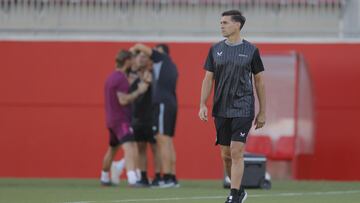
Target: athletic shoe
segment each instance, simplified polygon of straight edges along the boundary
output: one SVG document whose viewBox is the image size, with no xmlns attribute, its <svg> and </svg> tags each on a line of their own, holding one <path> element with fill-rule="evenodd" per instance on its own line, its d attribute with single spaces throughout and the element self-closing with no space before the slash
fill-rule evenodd
<svg viewBox="0 0 360 203">
<path fill-rule="evenodd" d="M 225 202 L 226 203 L 239 203 L 239 199 L 238 198 L 240 197 L 236 196 L 230 196 L 232 195 L 228 196 Z"/>
<path fill-rule="evenodd" d="M 226 176 L 225 178 L 224 176 L 223 184 L 223 188 L 226 189 L 230 189 L 231 187 L 231 181 L 229 177 L 230 176 Z"/>
<path fill-rule="evenodd" d="M 143 188 L 147 186 L 144 186 L 144 185 L 137 182 L 133 184 L 128 184 L 128 187 L 135 188 Z"/>
<path fill-rule="evenodd" d="M 136 182 L 137 187 L 138 186 L 145 187 L 149 187 L 150 185 L 149 181 L 147 180 L 149 179 L 142 179 Z"/>
<path fill-rule="evenodd" d="M 244 190 L 239 196 L 239 203 L 244 203 L 247 198 L 247 192 Z"/>
<path fill-rule="evenodd" d="M 100 181 L 101 185 L 104 186 L 109 187 L 107 186 L 112 186 L 114 185 L 110 182 L 108 182 Z"/>
<path fill-rule="evenodd" d="M 162 178 L 161 177 L 159 178 L 155 178 L 151 183 L 151 187 L 160 187 L 160 185 L 164 184 L 164 182 Z"/>
<path fill-rule="evenodd" d="M 179 188 L 180 187 L 180 183 L 179 185 L 178 181 L 174 175 L 173 178 L 174 186 L 172 187 Z"/>
<path fill-rule="evenodd" d="M 168 188 L 175 187 L 175 183 L 174 180 L 170 179 L 166 180 L 165 179 L 162 185 L 161 183 L 159 187 L 162 188 Z"/>
</svg>

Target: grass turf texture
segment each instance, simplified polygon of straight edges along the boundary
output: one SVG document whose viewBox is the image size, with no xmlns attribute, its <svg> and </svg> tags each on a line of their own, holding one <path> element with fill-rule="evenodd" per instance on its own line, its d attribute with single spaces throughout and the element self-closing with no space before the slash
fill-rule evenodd
<svg viewBox="0 0 360 203">
<path fill-rule="evenodd" d="M 114 187 L 104 187 L 100 186 L 98 180 L 78 179 L 0 179 L 0 203 L 10 203 L 14 202 L 19 203 L 66 203 L 98 203 L 131 202 L 142 202 L 151 203 L 160 202 L 191 203 L 213 203 L 224 202 L 229 190 L 222 189 L 222 181 L 181 181 L 181 188 L 158 189 L 142 188 L 128 188 L 123 182 L 120 186 Z M 273 188 L 269 191 L 257 189 L 248 189 L 248 199 L 245 203 L 258 203 L 262 202 L 273 203 L 340 203 L 360 203 L 360 182 L 333 182 L 289 181 L 273 181 Z"/>
</svg>

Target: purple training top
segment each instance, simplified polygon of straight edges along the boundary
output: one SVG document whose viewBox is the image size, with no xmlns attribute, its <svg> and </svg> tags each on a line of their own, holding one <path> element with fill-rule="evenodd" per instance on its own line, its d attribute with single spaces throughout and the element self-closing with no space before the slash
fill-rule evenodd
<svg viewBox="0 0 360 203">
<path fill-rule="evenodd" d="M 119 103 L 117 93 L 123 93 L 127 94 L 129 89 L 129 83 L 126 76 L 123 72 L 119 71 L 114 71 L 107 79 L 105 83 L 105 101 L 106 123 L 107 127 L 113 129 L 116 134 L 120 138 L 130 133 L 131 111 L 131 105 L 123 106 Z"/>
</svg>

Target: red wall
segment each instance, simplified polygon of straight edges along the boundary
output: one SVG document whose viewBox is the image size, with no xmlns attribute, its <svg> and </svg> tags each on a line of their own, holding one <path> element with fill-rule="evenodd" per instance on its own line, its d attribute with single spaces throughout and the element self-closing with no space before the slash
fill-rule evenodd
<svg viewBox="0 0 360 203">
<path fill-rule="evenodd" d="M 114 57 L 119 48 L 128 48 L 131 43 L 77 42 L 0 42 L 0 162 L 1 160 L 0 177 L 97 177 L 101 168 L 102 157 L 107 147 L 107 132 L 104 125 L 103 96 L 103 82 L 114 66 Z M 267 52 L 296 50 L 304 55 L 309 65 L 311 76 L 314 80 L 315 106 L 316 143 L 314 155 L 297 157 L 296 178 L 307 179 L 360 180 L 360 139 L 356 127 L 360 120 L 360 96 L 357 90 L 360 86 L 360 60 L 357 55 L 360 51 L 360 44 L 258 44 L 261 51 Z M 200 122 L 197 117 L 200 89 L 203 73 L 202 66 L 210 44 L 206 43 L 171 43 L 171 54 L 178 66 L 180 74 L 178 92 L 180 108 L 175 140 L 178 154 L 178 173 L 180 178 L 218 178 L 222 176 L 222 170 L 218 147 L 214 147 L 215 134 L 212 122 L 206 123 Z"/>
</svg>

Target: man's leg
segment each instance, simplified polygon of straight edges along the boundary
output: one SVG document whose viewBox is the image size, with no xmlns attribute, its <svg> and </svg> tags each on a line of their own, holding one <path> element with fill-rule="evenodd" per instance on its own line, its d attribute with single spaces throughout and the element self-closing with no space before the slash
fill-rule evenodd
<svg viewBox="0 0 360 203">
<path fill-rule="evenodd" d="M 225 203 L 243 202 L 246 198 L 246 193 L 243 194 L 240 188 L 241 180 L 244 168 L 243 159 L 244 143 L 240 141 L 246 141 L 246 137 L 237 138 L 239 137 L 236 137 L 244 134 L 237 131 L 243 132 L 242 127 L 238 122 L 242 120 L 238 120 L 223 118 L 215 117 L 215 124 L 217 132 L 217 144 L 219 144 L 221 148 L 221 155 L 223 160 L 224 166 L 225 171 L 229 176 L 231 180 L 231 187 L 230 194 L 227 199 Z"/>
<path fill-rule="evenodd" d="M 223 165 L 225 170 L 227 174 L 229 174 L 230 179 L 231 177 L 231 167 L 232 163 L 230 147 L 229 146 L 225 146 L 221 145 L 220 147 L 221 149 L 221 156 L 223 161 Z"/>
<path fill-rule="evenodd" d="M 161 175 L 161 157 L 159 152 L 158 145 L 156 142 L 152 142 L 151 144 L 151 148 L 153 156 L 154 162 L 154 167 L 155 175 L 151 183 L 151 186 L 156 187 L 160 186 L 163 182 Z"/>
<path fill-rule="evenodd" d="M 162 170 L 164 174 L 165 187 L 169 186 L 173 186 L 174 184 L 172 181 L 174 175 L 173 173 L 172 154 L 171 146 L 172 142 L 172 138 L 170 136 L 161 134 L 158 134 L 157 137 L 158 147 L 160 152 L 161 160 Z"/>
<path fill-rule="evenodd" d="M 101 178 L 100 180 L 103 185 L 109 185 L 111 184 L 110 179 L 109 173 L 114 156 L 115 156 L 118 149 L 118 147 L 113 147 L 109 146 L 109 147 L 107 150 L 103 159 L 102 170 L 101 174 Z"/>
<path fill-rule="evenodd" d="M 170 144 L 171 138 L 168 136 L 160 134 L 158 134 L 157 137 L 158 146 L 160 154 L 161 159 L 161 163 L 162 169 L 164 174 L 169 174 L 172 172 L 171 157 L 171 148 Z"/>
<path fill-rule="evenodd" d="M 147 142 L 143 142 L 143 141 L 141 142 L 137 142 L 139 157 L 138 156 L 139 164 L 139 168 L 141 172 L 141 178 L 140 183 L 145 184 L 143 185 L 147 185 L 149 184 L 147 174 L 147 153 L 146 155 L 147 149 Z"/>
<path fill-rule="evenodd" d="M 142 171 L 146 171 L 147 169 L 147 155 L 146 157 L 147 143 L 145 142 L 137 142 L 138 151 L 139 161 L 139 169 Z"/>
<path fill-rule="evenodd" d="M 231 168 L 231 190 L 233 194 L 238 194 L 239 202 L 243 203 L 247 198 L 247 193 L 241 185 L 242 180 L 244 171 L 244 152 L 245 148 L 246 138 L 250 129 L 252 125 L 252 120 L 254 120 L 251 117 L 247 118 L 235 118 L 231 120 L 231 133 L 232 131 L 230 147 L 232 163 Z"/>
<path fill-rule="evenodd" d="M 230 146 L 231 156 L 231 173 L 228 174 L 231 174 L 231 188 L 237 189 L 241 188 L 240 187 L 243 175 L 244 169 L 244 157 L 243 159 L 244 153 L 244 143 L 236 141 L 232 141 Z"/>
<path fill-rule="evenodd" d="M 244 148 L 244 143 L 236 141 L 231 141 L 230 147 L 228 146 L 221 146 L 221 153 L 224 164 L 224 169 L 225 167 L 226 173 L 230 175 L 229 176 L 231 181 L 231 186 L 230 195 L 228 198 L 227 202 L 235 202 L 239 201 L 239 198 L 243 191 L 241 190 L 240 189 L 244 168 L 244 162 L 243 158 Z"/>
<path fill-rule="evenodd" d="M 107 171 L 108 172 L 110 170 L 113 159 L 117 152 L 118 148 L 119 147 L 113 147 L 109 146 L 108 150 L 106 152 L 103 160 L 103 164 L 102 169 L 103 171 Z"/>
<path fill-rule="evenodd" d="M 137 146 L 135 142 L 126 142 L 122 144 L 122 148 L 124 151 L 124 155 L 126 168 L 127 170 L 128 184 L 133 185 L 134 183 L 135 185 L 137 180 L 136 169 L 136 164 L 138 160 L 138 151 Z"/>
<path fill-rule="evenodd" d="M 172 138 L 174 134 L 175 129 L 177 108 L 176 105 L 167 104 L 161 103 L 158 107 L 158 114 L 156 114 L 157 118 L 153 121 L 156 121 L 157 136 L 156 137 L 161 159 L 162 170 L 164 175 L 164 182 L 163 187 L 169 187 L 178 186 L 175 173 L 176 161 L 176 156 Z"/>
<path fill-rule="evenodd" d="M 176 155 L 175 148 L 171 137 L 170 145 L 169 143 L 170 147 L 171 157 L 171 173 L 175 175 L 176 173 Z"/>
<path fill-rule="evenodd" d="M 151 149 L 153 154 L 154 160 L 154 167 L 155 173 L 160 175 L 161 171 L 161 159 L 157 143 L 151 143 Z"/>
<path fill-rule="evenodd" d="M 172 176 L 173 182 L 174 180 L 175 187 L 180 187 L 180 186 L 176 177 L 176 152 L 175 148 L 172 137 L 171 139 L 171 143 L 170 144 L 171 150 L 170 148 L 171 154 L 171 167 L 172 171 L 171 169 Z"/>
</svg>

